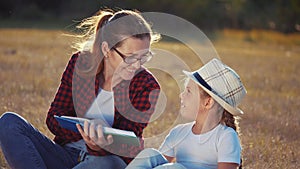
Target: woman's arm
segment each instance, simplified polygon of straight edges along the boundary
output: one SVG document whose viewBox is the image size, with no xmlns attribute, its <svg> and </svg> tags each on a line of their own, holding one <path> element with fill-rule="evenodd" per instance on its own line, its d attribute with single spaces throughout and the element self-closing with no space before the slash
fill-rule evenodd
<svg viewBox="0 0 300 169">
<path fill-rule="evenodd" d="M 61 83 L 57 91 L 57 92 L 48 112 L 46 123 L 49 129 L 53 134 L 62 138 L 70 138 L 74 136 L 75 135 L 80 135 L 74 132 L 61 128 L 58 123 L 54 117 L 54 115 L 58 115 L 59 116 L 64 115 L 73 116 L 77 115 L 75 113 L 72 96 L 72 77 L 74 69 L 74 66 L 78 55 L 73 55 L 68 64 L 63 74 L 61 79 Z"/>
</svg>

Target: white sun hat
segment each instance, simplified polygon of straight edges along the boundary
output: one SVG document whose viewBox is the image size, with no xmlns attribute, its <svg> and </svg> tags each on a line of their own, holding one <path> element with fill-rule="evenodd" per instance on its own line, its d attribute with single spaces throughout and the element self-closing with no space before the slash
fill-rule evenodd
<svg viewBox="0 0 300 169">
<path fill-rule="evenodd" d="M 183 71 L 188 77 L 194 81 L 206 92 L 217 102 L 226 110 L 233 115 L 240 115 L 244 112 L 237 107 L 240 103 L 246 94 L 246 90 L 240 79 L 239 75 L 232 69 L 217 59 L 213 59 L 207 63 L 199 69 L 193 72 Z"/>
</svg>

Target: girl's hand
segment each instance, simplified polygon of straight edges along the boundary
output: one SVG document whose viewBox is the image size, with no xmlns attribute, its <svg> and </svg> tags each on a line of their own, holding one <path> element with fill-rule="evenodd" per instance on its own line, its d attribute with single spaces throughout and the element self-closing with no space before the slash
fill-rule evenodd
<svg viewBox="0 0 300 169">
<path fill-rule="evenodd" d="M 113 143 L 113 139 L 112 135 L 108 135 L 105 139 L 104 133 L 103 135 L 102 125 L 97 125 L 96 127 L 94 123 L 90 123 L 86 121 L 84 123 L 84 131 L 81 126 L 82 125 L 76 124 L 78 130 L 86 143 L 91 150 L 97 151 L 101 150 L 101 146 L 102 148 L 109 145 Z"/>
</svg>

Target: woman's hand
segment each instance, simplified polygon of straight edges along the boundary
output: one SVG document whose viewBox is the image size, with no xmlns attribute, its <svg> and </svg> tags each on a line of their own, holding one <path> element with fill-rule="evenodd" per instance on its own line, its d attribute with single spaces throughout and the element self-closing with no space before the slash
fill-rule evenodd
<svg viewBox="0 0 300 169">
<path fill-rule="evenodd" d="M 94 123 L 91 123 L 91 124 L 87 121 L 85 121 L 84 124 L 84 129 L 78 124 L 76 124 L 78 130 L 83 138 L 85 142 L 91 150 L 97 151 L 101 150 L 101 146 L 102 148 L 113 143 L 113 139 L 112 135 L 108 135 L 105 139 L 104 133 L 103 135 L 102 125 L 97 125 L 96 127 Z"/>
</svg>

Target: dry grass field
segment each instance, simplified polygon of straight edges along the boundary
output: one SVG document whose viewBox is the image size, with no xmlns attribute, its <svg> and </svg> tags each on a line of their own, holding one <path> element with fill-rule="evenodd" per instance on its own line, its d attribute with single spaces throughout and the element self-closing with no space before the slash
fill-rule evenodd
<svg viewBox="0 0 300 169">
<path fill-rule="evenodd" d="M 246 32 L 235 30 L 225 30 L 217 33 L 213 43 L 222 60 L 238 72 L 247 89 L 248 94 L 241 106 L 245 113 L 240 120 L 241 133 L 240 137 L 243 145 L 243 154 L 244 168 L 281 168 L 294 169 L 300 168 L 300 140 L 300 117 L 299 113 L 300 103 L 300 69 L 300 34 L 284 35 L 274 32 L 268 32 L 255 30 Z M 45 125 L 45 117 L 60 80 L 61 75 L 72 52 L 70 46 L 73 39 L 62 35 L 62 31 L 0 29 L 0 115 L 7 111 L 12 111 L 20 114 L 41 131 L 51 138 L 54 138 Z M 146 137 L 154 137 L 170 128 L 178 115 L 179 103 L 178 95 L 180 90 L 170 75 L 162 73 L 158 70 L 152 70 L 160 82 L 168 100 L 164 113 L 158 120 L 151 122 L 145 132 Z M 191 56 L 194 54 L 183 45 L 169 42 L 161 42 L 154 45 L 155 47 L 165 49 L 181 57 L 193 70 L 202 64 Z M 0 168 L 8 168 L 2 153 L 0 151 Z M 147 146 L 157 147 L 160 142 L 147 144 Z"/>
</svg>

